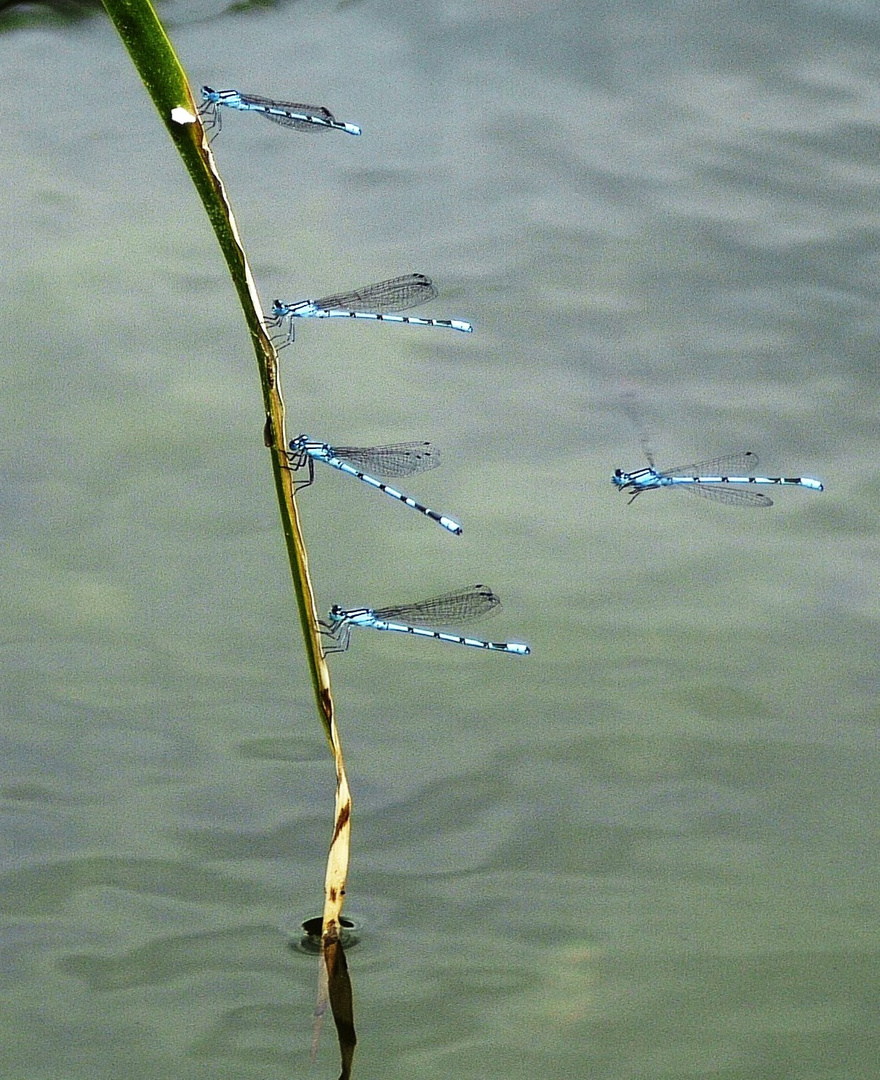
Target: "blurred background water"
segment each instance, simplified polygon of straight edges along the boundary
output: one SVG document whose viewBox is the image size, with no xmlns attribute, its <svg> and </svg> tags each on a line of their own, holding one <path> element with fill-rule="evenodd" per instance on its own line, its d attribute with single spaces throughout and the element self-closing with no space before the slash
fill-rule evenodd
<svg viewBox="0 0 880 1080">
<path fill-rule="evenodd" d="M 461 540 L 327 468 L 301 500 L 320 605 L 385 605 L 484 580 L 506 601 L 487 636 L 530 641 L 527 661 L 364 631 L 331 666 L 356 807 L 348 908 L 363 934 L 352 954 L 362 1076 L 849 1079 L 877 1077 L 878 465 L 877 461 L 880 17 L 870 2 L 402 2 L 311 3 L 254 8 L 176 2 L 161 9 L 192 82 L 323 104 L 365 133 L 308 138 L 245 115 L 227 114 L 215 148 L 265 303 L 319 296 L 414 270 L 432 275 L 442 295 L 420 314 L 473 320 L 475 334 L 338 322 L 303 325 L 281 362 L 290 433 L 356 445 L 429 437 L 444 451 L 444 468 L 409 481 L 409 493 L 464 522 Z M 306 1075 L 316 963 L 286 950 L 285 935 L 318 910 L 332 813 L 333 770 L 312 700 L 266 456 L 257 375 L 243 322 L 205 215 L 124 50 L 101 12 L 73 22 L 23 8 L 6 10 L 0 37 L 5 349 L 0 487 L 2 652 L 0 1073 L 13 1078 L 271 1078 Z M 640 468 L 645 433 L 663 466 L 750 448 L 769 474 L 820 476 L 827 492 L 779 491 L 770 512 L 741 513 L 675 492 L 649 493 L 629 507 L 608 481 L 614 468 Z M 336 1075 L 336 1050 L 327 1031 L 315 1075 Z"/>
</svg>

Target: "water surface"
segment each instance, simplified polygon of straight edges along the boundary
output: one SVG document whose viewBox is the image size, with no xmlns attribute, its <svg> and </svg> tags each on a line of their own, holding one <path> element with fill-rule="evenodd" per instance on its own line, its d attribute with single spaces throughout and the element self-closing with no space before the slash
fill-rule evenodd
<svg viewBox="0 0 880 1080">
<path fill-rule="evenodd" d="M 424 314 L 473 320 L 474 335 L 338 322 L 302 326 L 282 365 L 289 432 L 354 445 L 428 437 L 444 449 L 444 467 L 409 482 L 411 494 L 464 522 L 460 540 L 330 469 L 301 500 L 321 606 L 413 601 L 470 582 L 487 581 L 506 601 L 486 633 L 531 643 L 527 661 L 365 631 L 332 667 L 356 809 L 348 911 L 364 928 L 352 955 L 362 1075 L 461 1077 L 872 1077 L 876 1070 L 877 509 L 878 19 L 871 4 L 362 3 L 334 6 L 312 2 L 237 13 L 177 4 L 164 10 L 191 81 L 326 104 L 365 135 L 302 137 L 248 116 L 228 115 L 215 147 L 265 303 L 322 295 L 415 270 L 433 276 L 441 295 Z M 306 1075 L 315 963 L 285 950 L 283 934 L 318 909 L 332 810 L 332 768 L 311 698 L 265 450 L 258 382 L 243 324 L 205 215 L 123 50 L 100 14 L 74 26 L 36 25 L 2 35 L 5 345 L 0 469 L 2 657 L 2 1070 L 9 1077 L 254 1078 Z M 741 513 L 675 492 L 653 492 L 628 507 L 609 482 L 614 467 L 639 468 L 645 432 L 662 466 L 749 448 L 769 473 L 818 475 L 826 493 L 780 490 L 770 512 Z M 335 1076 L 335 1049 L 327 1033 L 318 1068 Z"/>
</svg>

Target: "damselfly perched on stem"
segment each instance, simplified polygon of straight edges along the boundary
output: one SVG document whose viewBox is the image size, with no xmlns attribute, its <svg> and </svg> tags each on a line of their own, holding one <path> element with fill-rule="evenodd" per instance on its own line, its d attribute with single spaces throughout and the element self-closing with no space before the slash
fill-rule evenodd
<svg viewBox="0 0 880 1080">
<path fill-rule="evenodd" d="M 218 134 L 222 126 L 220 108 L 224 107 L 240 111 L 253 112 L 277 124 L 306 132 L 319 132 L 325 130 L 339 130 L 354 135 L 361 135 L 361 127 L 338 121 L 326 107 L 276 100 L 245 93 L 231 89 L 217 90 L 205 85 L 201 89 L 202 101 L 199 112 L 206 121 L 205 128 L 216 128 Z"/>
<path fill-rule="evenodd" d="M 314 481 L 314 461 L 323 462 L 344 473 L 351 475 L 436 522 L 456 536 L 462 533 L 462 526 L 452 519 L 429 508 L 371 475 L 366 469 L 385 477 L 408 476 L 435 468 L 439 463 L 439 452 L 428 442 L 407 442 L 374 447 L 335 447 L 311 439 L 305 434 L 289 442 L 288 460 L 293 470 L 307 469 L 307 479 L 297 482 L 298 487 L 307 487 Z"/>
<path fill-rule="evenodd" d="M 377 608 L 342 609 L 338 604 L 332 607 L 326 622 L 322 622 L 323 633 L 334 642 L 325 649 L 327 653 L 344 651 L 348 648 L 352 627 L 359 627 L 409 634 L 472 647 L 524 656 L 530 653 L 530 646 L 515 642 L 490 642 L 436 629 L 437 626 L 448 626 L 478 618 L 499 609 L 501 600 L 485 585 L 477 584 L 414 604 Z"/>
<path fill-rule="evenodd" d="M 469 333 L 473 331 L 472 324 L 461 320 L 426 318 L 394 314 L 428 302 L 439 294 L 431 280 L 423 274 L 414 273 L 386 280 L 357 289 L 313 300 L 305 300 L 289 303 L 275 299 L 270 317 L 267 321 L 269 325 L 280 326 L 288 320 L 287 340 L 281 348 L 295 340 L 295 319 L 318 319 L 345 318 L 451 329 Z"/>
</svg>

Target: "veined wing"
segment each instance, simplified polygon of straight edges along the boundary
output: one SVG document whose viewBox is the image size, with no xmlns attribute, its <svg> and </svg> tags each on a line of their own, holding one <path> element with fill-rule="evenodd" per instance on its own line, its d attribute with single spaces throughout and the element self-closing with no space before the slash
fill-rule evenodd
<svg viewBox="0 0 880 1080">
<path fill-rule="evenodd" d="M 422 274 L 409 274 L 390 279 L 354 290 L 325 297 L 315 301 L 316 306 L 329 310 L 350 311 L 354 310 L 369 311 L 380 313 L 401 311 L 424 304 L 437 296 L 437 291 L 430 279 Z"/>
<path fill-rule="evenodd" d="M 374 447 L 333 447 L 334 455 L 363 472 L 374 472 L 383 477 L 396 477 L 407 476 L 436 468 L 440 463 L 440 452 L 432 446 L 430 442 L 414 441 Z"/>
<path fill-rule="evenodd" d="M 766 495 L 739 485 L 719 484 L 706 484 L 694 483 L 676 485 L 677 490 L 684 489 L 705 498 L 734 507 L 743 508 L 767 508 L 773 505 L 773 500 Z"/>
<path fill-rule="evenodd" d="M 758 456 L 750 451 L 740 451 L 703 462 L 667 469 L 658 470 L 662 476 L 700 476 L 753 475 L 753 471 L 758 464 Z"/>
<path fill-rule="evenodd" d="M 480 584 L 449 592 L 414 604 L 374 609 L 375 618 L 384 621 L 394 621 L 412 625 L 420 625 L 430 628 L 452 627 L 463 622 L 484 616 L 499 608 L 501 601 L 487 586 Z"/>
<path fill-rule="evenodd" d="M 330 130 L 325 124 L 309 122 L 291 114 L 299 114 L 303 116 L 313 116 L 319 120 L 335 123 L 337 118 L 325 107 L 301 103 L 281 101 L 250 94 L 242 94 L 242 99 L 245 103 L 257 106 L 259 113 L 267 119 L 280 125 L 295 128 L 302 131 L 320 132 Z M 279 112 L 271 110 L 284 110 Z"/>
</svg>

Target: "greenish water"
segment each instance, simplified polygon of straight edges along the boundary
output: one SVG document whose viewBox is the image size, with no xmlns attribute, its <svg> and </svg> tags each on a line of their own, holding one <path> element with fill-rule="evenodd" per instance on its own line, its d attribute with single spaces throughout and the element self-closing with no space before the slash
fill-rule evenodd
<svg viewBox="0 0 880 1080">
<path fill-rule="evenodd" d="M 265 303 L 321 295 L 414 270 L 432 275 L 441 295 L 424 314 L 473 320 L 474 335 L 345 323 L 303 325 L 281 362 L 290 433 L 358 445 L 428 437 L 444 450 L 444 467 L 409 481 L 410 494 L 464 522 L 459 540 L 344 476 L 322 475 L 301 502 L 320 605 L 387 605 L 486 580 L 506 602 L 486 634 L 532 644 L 527 661 L 365 632 L 331 665 L 356 808 L 347 909 L 362 933 L 351 955 L 362 1076 L 851 1079 L 876 1077 L 878 604 L 876 56 L 880 26 L 870 5 L 448 4 L 301 4 L 236 14 L 165 8 L 191 81 L 326 104 L 365 136 L 302 138 L 251 117 L 229 115 L 215 147 Z M 334 775 L 311 697 L 265 451 L 257 372 L 224 269 L 195 195 L 120 45 L 100 15 L 73 27 L 34 27 L 2 35 L 5 362 L 2 366 L 0 840 L 0 1074 L 18 1078 L 268 1078 L 307 1075 L 316 961 L 287 950 L 284 937 L 319 909 Z M 609 484 L 614 467 L 639 468 L 645 429 L 661 466 L 751 448 L 768 473 L 821 476 L 826 492 L 778 491 L 772 511 L 747 514 L 668 492 L 626 503 Z M 337 1075 L 328 1024 L 315 1075 Z"/>
</svg>

